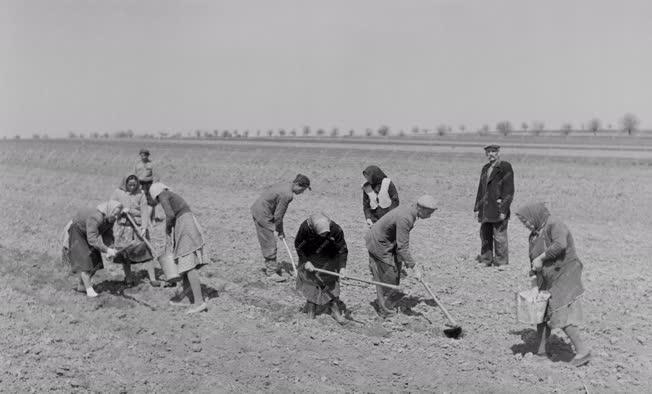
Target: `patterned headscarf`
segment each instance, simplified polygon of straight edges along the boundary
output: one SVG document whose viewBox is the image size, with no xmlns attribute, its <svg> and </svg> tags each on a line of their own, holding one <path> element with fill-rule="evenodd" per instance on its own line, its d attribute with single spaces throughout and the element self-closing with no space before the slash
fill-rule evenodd
<svg viewBox="0 0 652 394">
<path fill-rule="evenodd" d="M 525 220 L 531 224 L 534 228 L 533 233 L 538 233 L 545 225 L 547 221 L 550 216 L 550 213 L 545 204 L 541 202 L 535 203 L 530 203 L 523 206 L 518 209 L 515 214 L 522 220 Z"/>
<path fill-rule="evenodd" d="M 156 200 L 156 199 L 159 195 L 159 194 L 165 190 L 170 190 L 167 186 L 160 182 L 156 182 L 151 185 L 149 190 L 150 196 L 151 194 L 152 199 Z"/>
</svg>

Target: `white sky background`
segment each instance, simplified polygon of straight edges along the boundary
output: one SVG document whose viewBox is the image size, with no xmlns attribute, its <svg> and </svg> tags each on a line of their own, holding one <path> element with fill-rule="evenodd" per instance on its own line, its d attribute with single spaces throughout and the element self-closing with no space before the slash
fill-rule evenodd
<svg viewBox="0 0 652 394">
<path fill-rule="evenodd" d="M 507 118 L 518 128 L 523 121 L 543 120 L 550 129 L 570 120 L 576 127 L 595 116 L 615 126 L 626 111 L 637 114 L 646 128 L 652 125 L 652 0 L 537 0 L 338 0 L 320 1 L 298 0 L 169 1 L 159 0 L 0 0 L 0 136 L 41 133 L 62 137 L 70 131 L 89 133 L 132 129 L 138 133 L 144 132 L 231 129 L 326 128 L 339 127 L 342 131 L 387 125 L 408 131 L 413 125 L 432 129 L 443 123 L 475 129 Z"/>
</svg>

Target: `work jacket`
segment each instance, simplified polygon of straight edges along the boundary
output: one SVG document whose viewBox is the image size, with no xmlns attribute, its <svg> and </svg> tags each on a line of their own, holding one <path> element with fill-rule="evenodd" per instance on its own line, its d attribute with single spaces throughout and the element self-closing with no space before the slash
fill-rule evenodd
<svg viewBox="0 0 652 394">
<path fill-rule="evenodd" d="M 492 163 L 487 163 L 482 169 L 474 208 L 474 212 L 478 212 L 480 222 L 493 223 L 501 222 L 499 215 L 504 213 L 507 220 L 510 216 L 510 208 L 514 195 L 514 174 L 511 164 L 505 161 L 501 161 L 496 163 L 490 175 L 486 175 Z"/>
</svg>

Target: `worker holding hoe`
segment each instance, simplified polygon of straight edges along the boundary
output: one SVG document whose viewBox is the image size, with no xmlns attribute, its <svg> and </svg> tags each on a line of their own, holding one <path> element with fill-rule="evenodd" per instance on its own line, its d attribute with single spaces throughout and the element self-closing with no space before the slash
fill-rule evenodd
<svg viewBox="0 0 652 394">
<path fill-rule="evenodd" d="M 111 200 L 101 204 L 93 209 L 84 209 L 77 212 L 68 227 L 68 258 L 72 274 L 79 273 L 80 281 L 78 291 L 85 292 L 88 297 L 97 297 L 98 295 L 92 287 L 91 279 L 96 272 L 104 267 L 101 253 L 105 253 L 108 259 L 114 258 L 118 252 L 115 248 L 111 247 L 113 243 L 113 227 L 116 220 L 123 212 L 123 206 L 119 201 Z"/>
<path fill-rule="evenodd" d="M 276 237 L 283 240 L 285 236 L 283 222 L 286 211 L 295 194 L 302 194 L 306 189 L 310 189 L 310 181 L 308 177 L 299 173 L 292 183 L 288 183 L 282 182 L 268 187 L 252 205 L 251 210 L 258 238 L 264 259 L 264 265 L 263 272 L 271 279 L 278 282 L 284 281 L 281 268 L 277 262 L 277 244 Z"/>
<path fill-rule="evenodd" d="M 317 306 L 329 305 L 332 317 L 340 324 L 346 323 L 340 310 L 339 301 L 340 288 L 339 283 L 339 277 L 327 274 L 315 272 L 315 268 L 323 269 L 346 276 L 346 267 L 348 251 L 343 232 L 340 226 L 322 213 L 312 215 L 306 220 L 301 225 L 295 239 L 295 246 L 299 260 L 296 287 L 306 298 L 306 312 L 311 320 L 315 317 Z"/>
<path fill-rule="evenodd" d="M 417 219 L 425 219 L 430 217 L 437 208 L 437 204 L 433 196 L 425 195 L 418 199 L 416 203 L 408 205 L 403 205 L 387 213 L 374 224 L 365 236 L 365 240 L 369 255 L 369 264 L 374 281 L 395 285 L 399 285 L 402 266 L 412 269 L 416 279 L 420 280 L 422 276 L 422 271 L 411 256 L 409 242 L 410 232 L 413 228 Z M 389 293 L 385 288 L 377 285 L 377 293 L 376 306 L 380 315 L 384 317 L 388 317 L 395 314 L 388 298 Z"/>
<path fill-rule="evenodd" d="M 114 259 L 115 263 L 122 264 L 125 275 L 125 283 L 129 286 L 136 284 L 136 280 L 131 271 L 131 264 L 145 263 L 150 283 L 153 287 L 161 285 L 155 275 L 155 266 L 152 253 L 141 239 L 141 237 L 149 240 L 149 232 L 150 226 L 147 197 L 141 189 L 138 178 L 134 173 L 122 179 L 120 186 L 111 194 L 111 200 L 119 201 L 127 211 L 138 228 L 135 228 L 125 214 L 118 218 L 114 227 L 115 246 L 120 250 Z"/>
</svg>

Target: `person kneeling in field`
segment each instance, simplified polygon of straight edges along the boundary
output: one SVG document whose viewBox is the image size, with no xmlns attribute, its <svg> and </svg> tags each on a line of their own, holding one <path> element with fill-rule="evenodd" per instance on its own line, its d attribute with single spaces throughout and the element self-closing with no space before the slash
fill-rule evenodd
<svg viewBox="0 0 652 394">
<path fill-rule="evenodd" d="M 366 182 L 362 185 L 363 193 L 363 211 L 365 216 L 366 222 L 369 227 L 387 213 L 393 209 L 399 206 L 399 199 L 397 190 L 394 184 L 378 166 L 373 165 L 367 167 L 363 172 Z"/>
<path fill-rule="evenodd" d="M 111 259 L 117 255 L 116 249 L 109 247 L 113 242 L 113 225 L 123 210 L 122 204 L 117 201 L 111 200 L 101 204 L 96 208 L 80 210 L 74 217 L 68 229 L 68 256 L 72 274 L 79 273 L 80 277 L 80 286 L 79 291 L 85 291 L 88 297 L 97 297 L 98 295 L 92 287 L 91 278 L 98 270 L 103 268 L 101 253 L 106 253 L 107 258 Z"/>
<path fill-rule="evenodd" d="M 583 266 L 575 251 L 574 240 L 567 226 L 558 219 L 551 217 L 549 212 L 543 203 L 532 203 L 522 207 L 515 213 L 527 229 L 531 231 L 529 238 L 529 255 L 531 262 L 531 269 L 536 275 L 540 290 L 546 290 L 551 294 L 545 314 L 545 321 L 537 326 L 537 335 L 539 344 L 537 355 L 547 358 L 546 343 L 552 328 L 562 328 L 574 345 L 576 353 L 575 357 L 570 361 L 573 366 L 582 366 L 590 361 L 591 353 L 588 347 L 582 342 L 578 326 L 582 321 L 582 307 L 580 298 L 584 290 L 582 285 L 581 278 Z"/>
<path fill-rule="evenodd" d="M 251 211 L 255 225 L 258 238 L 264 259 L 264 265 L 263 271 L 270 279 L 280 282 L 286 280 L 282 276 L 282 270 L 277 261 L 277 246 L 276 235 L 281 240 L 285 238 L 284 231 L 283 220 L 286 211 L 295 194 L 302 194 L 306 189 L 310 189 L 310 182 L 309 178 L 302 174 L 298 174 L 292 183 L 279 183 L 268 187 L 254 203 L 251 207 Z"/>
<path fill-rule="evenodd" d="M 409 240 L 410 232 L 418 218 L 424 219 L 429 218 L 437 208 L 435 199 L 431 196 L 423 195 L 414 204 L 400 206 L 385 215 L 373 225 L 365 236 L 365 240 L 369 255 L 369 265 L 374 281 L 395 285 L 400 285 L 400 276 L 403 265 L 413 270 L 416 278 L 420 279 L 422 275 L 421 267 L 417 266 L 410 253 Z M 393 308 L 389 303 L 388 297 L 389 293 L 384 287 L 376 285 L 377 293 L 376 305 L 381 316 L 388 317 L 394 314 Z"/>
<path fill-rule="evenodd" d="M 346 323 L 339 306 L 339 298 L 340 290 L 338 277 L 331 275 L 315 272 L 314 268 L 318 268 L 338 273 L 345 275 L 348 251 L 343 232 L 340 226 L 323 214 L 313 214 L 301 224 L 295 239 L 295 246 L 299 259 L 298 273 L 296 287 L 307 299 L 306 306 L 308 317 L 314 319 L 317 306 L 329 305 L 333 318 L 340 324 Z"/>
<path fill-rule="evenodd" d="M 178 272 L 183 278 L 183 291 L 171 299 L 169 304 L 177 306 L 188 306 L 181 301 L 192 292 L 191 302 L 195 305 L 186 311 L 189 314 L 207 311 L 207 305 L 203 297 L 199 275 L 197 270 L 208 263 L 203 256 L 203 247 L 205 243 L 201 230 L 195 217 L 186 201 L 180 196 L 161 183 L 157 182 L 152 184 L 150 188 L 151 197 L 162 206 L 166 215 L 166 234 L 172 238 L 174 246 L 173 253 Z"/>
<path fill-rule="evenodd" d="M 147 197 L 141 189 L 138 178 L 134 173 L 124 178 L 119 187 L 111 196 L 112 200 L 120 201 L 124 208 L 140 228 L 140 235 L 125 215 L 117 219 L 114 228 L 115 245 L 119 250 L 113 262 L 122 264 L 125 275 L 125 284 L 134 286 L 135 280 L 131 271 L 131 264 L 140 263 L 146 263 L 150 284 L 158 287 L 160 283 L 156 280 L 154 262 L 152 254 L 140 237 L 149 239 L 149 213 Z"/>
</svg>

